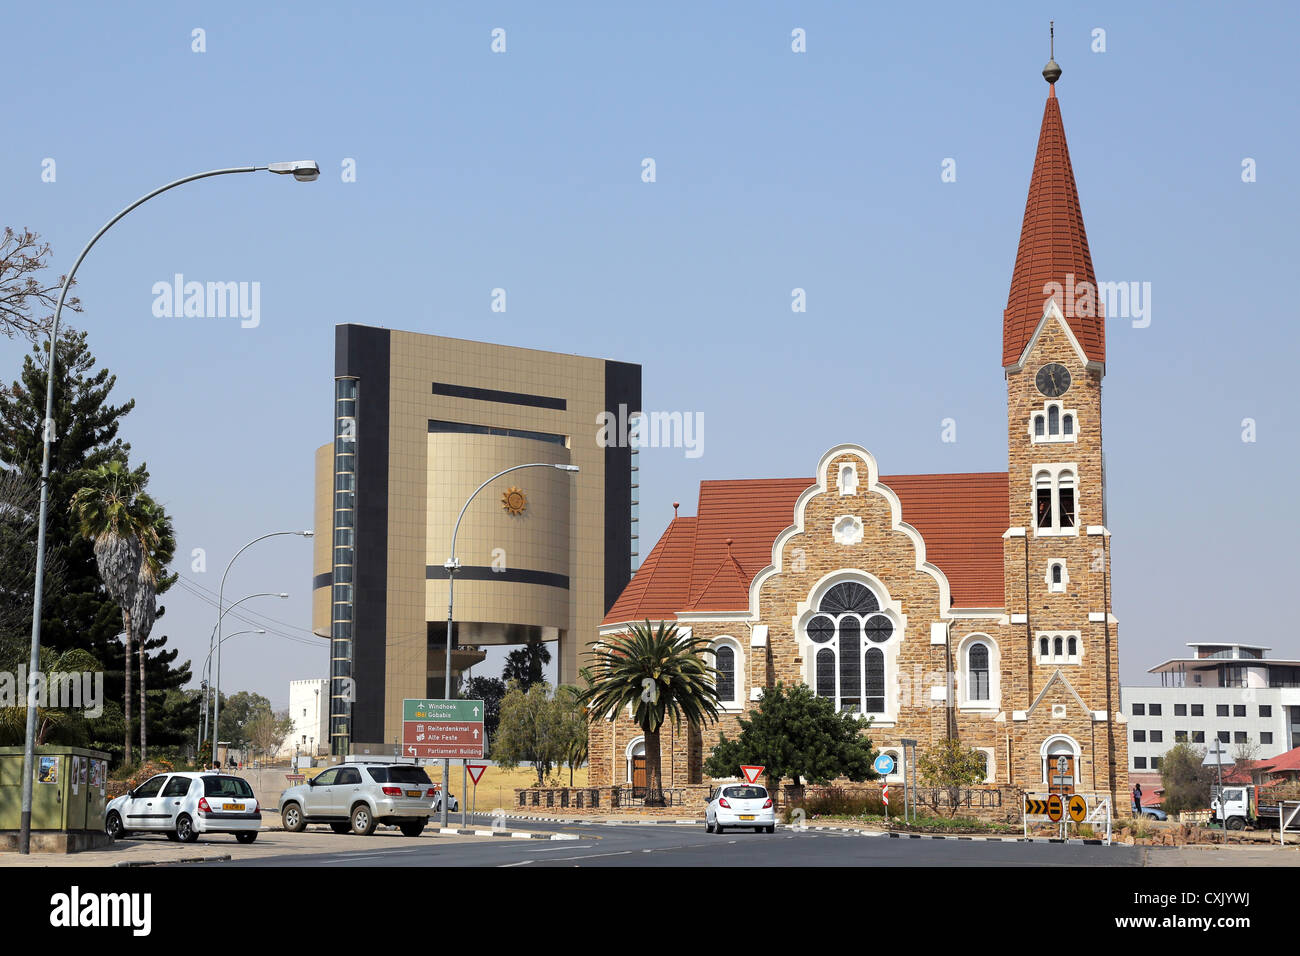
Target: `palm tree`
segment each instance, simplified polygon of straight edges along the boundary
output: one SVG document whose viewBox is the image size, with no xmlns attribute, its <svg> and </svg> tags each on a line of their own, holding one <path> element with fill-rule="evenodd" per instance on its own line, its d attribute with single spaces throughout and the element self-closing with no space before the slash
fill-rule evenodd
<svg viewBox="0 0 1300 956">
<path fill-rule="evenodd" d="M 710 645 L 708 639 L 680 634 L 675 623 L 660 622 L 656 627 L 649 620 L 631 626 L 628 632 L 593 643 L 589 686 L 579 696 L 597 714 L 609 719 L 630 704 L 633 718 L 645 735 L 647 779 L 645 806 L 665 806 L 662 789 L 660 731 L 669 716 L 677 728 L 683 719 L 696 724 L 715 721 L 718 715 L 717 670 L 706 662 L 703 655 Z"/>
<path fill-rule="evenodd" d="M 146 553 L 156 546 L 156 533 L 139 512 L 138 500 L 148 479 L 143 467 L 132 472 L 121 459 L 115 459 L 85 473 L 79 490 L 71 497 L 71 509 L 81 535 L 91 540 L 102 584 L 122 611 L 125 646 L 125 689 L 123 707 L 125 730 L 125 763 L 132 763 L 131 719 L 133 648 L 135 632 L 133 616 L 141 569 Z"/>
<path fill-rule="evenodd" d="M 175 541 L 170 518 L 162 507 L 147 494 L 142 492 L 136 497 L 135 510 L 140 526 L 144 554 L 137 576 L 137 585 L 132 604 L 131 619 L 138 642 L 140 685 L 140 759 L 143 764 L 147 759 L 147 702 L 146 683 L 147 639 L 158 615 L 157 597 L 175 578 L 174 574 L 170 579 L 163 572 L 175 552 Z"/>
</svg>

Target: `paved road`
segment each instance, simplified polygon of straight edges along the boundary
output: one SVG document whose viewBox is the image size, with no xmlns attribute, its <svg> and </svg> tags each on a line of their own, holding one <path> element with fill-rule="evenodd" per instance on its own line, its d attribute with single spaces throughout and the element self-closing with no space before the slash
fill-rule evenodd
<svg viewBox="0 0 1300 956">
<path fill-rule="evenodd" d="M 354 837 L 339 837 L 338 850 L 233 860 L 227 863 L 204 864 L 205 868 L 233 866 L 393 866 L 522 867 L 585 866 L 867 866 L 894 865 L 957 866 L 1142 866 L 1143 854 L 1137 847 L 1035 844 L 945 840 L 912 840 L 827 831 L 794 832 L 781 828 L 773 835 L 745 832 L 711 835 L 701 826 L 610 824 L 562 824 L 511 820 L 514 825 L 537 831 L 561 832 L 578 838 L 566 841 L 495 839 L 470 840 L 425 838 L 383 844 Z"/>
</svg>

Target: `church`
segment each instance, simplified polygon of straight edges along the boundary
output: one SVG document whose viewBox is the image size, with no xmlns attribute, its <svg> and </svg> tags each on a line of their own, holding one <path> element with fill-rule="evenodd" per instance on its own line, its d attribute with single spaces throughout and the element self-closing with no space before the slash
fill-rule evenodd
<svg viewBox="0 0 1300 956">
<path fill-rule="evenodd" d="M 664 788 L 708 783 L 703 764 L 722 732 L 734 739 L 738 720 L 775 684 L 801 682 L 842 709 L 870 717 L 873 745 L 895 757 L 897 782 L 905 738 L 922 751 L 951 736 L 984 754 L 987 784 L 1033 791 L 1077 791 L 1128 800 L 1126 728 L 1120 705 L 1117 619 L 1111 614 L 1110 533 L 1105 523 L 1101 390 L 1105 369 L 1105 325 L 1055 87 L 1061 72 L 1053 58 L 1042 72 L 1049 85 L 1002 327 L 1001 364 L 1007 391 L 1007 470 L 992 473 L 884 474 L 869 449 L 847 442 L 826 450 L 809 477 L 702 481 L 694 516 L 676 516 L 601 623 L 600 637 L 617 634 L 633 623 L 667 621 L 708 640 L 722 702 L 716 724 L 662 729 L 661 753 Z M 592 721 L 589 750 L 591 786 L 645 786 L 645 738 L 626 712 Z"/>
</svg>

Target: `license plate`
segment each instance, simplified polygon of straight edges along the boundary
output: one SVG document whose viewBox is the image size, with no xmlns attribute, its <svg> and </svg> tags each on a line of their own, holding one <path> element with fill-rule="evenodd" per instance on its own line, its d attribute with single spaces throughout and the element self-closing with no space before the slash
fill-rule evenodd
<svg viewBox="0 0 1300 956">
<path fill-rule="evenodd" d="M 226 803 L 222 805 L 222 811 L 242 811 L 244 808 L 242 804 Z"/>
<path fill-rule="evenodd" d="M 754 820 L 756 815 L 741 815 L 738 817 L 742 820 Z"/>
<path fill-rule="evenodd" d="M 417 790 L 406 790 L 406 797 L 416 798 L 420 797 L 423 791 Z"/>
</svg>

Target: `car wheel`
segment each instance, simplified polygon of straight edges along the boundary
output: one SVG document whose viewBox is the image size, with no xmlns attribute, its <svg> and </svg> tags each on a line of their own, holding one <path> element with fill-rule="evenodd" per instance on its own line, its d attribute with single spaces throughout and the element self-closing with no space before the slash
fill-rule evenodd
<svg viewBox="0 0 1300 956">
<path fill-rule="evenodd" d="M 725 833 L 725 829 L 723 825 L 719 822 L 715 823 L 714 833 L 721 835 Z"/>
<path fill-rule="evenodd" d="M 176 826 L 175 833 L 178 840 L 183 843 L 192 843 L 196 841 L 198 837 L 198 833 L 194 829 L 192 820 L 187 814 L 183 814 L 176 820 Z"/>
<path fill-rule="evenodd" d="M 706 818 L 706 832 L 710 834 L 714 832 L 714 824 Z"/>
<path fill-rule="evenodd" d="M 775 830 L 775 825 L 769 825 L 761 829 L 765 832 L 769 834 L 774 834 Z"/>
<path fill-rule="evenodd" d="M 426 827 L 426 821 L 422 821 L 407 822 L 399 824 L 399 828 L 402 834 L 407 837 L 419 837 Z"/>
<path fill-rule="evenodd" d="M 237 841 L 241 844 L 252 844 L 257 838 L 259 832 L 254 831 L 250 832 L 241 832 L 235 834 Z"/>
<path fill-rule="evenodd" d="M 362 836 L 367 836 L 373 833 L 376 828 L 377 824 L 368 806 L 363 803 L 354 807 L 350 818 L 353 832 Z"/>
<path fill-rule="evenodd" d="M 352 828 L 350 823 L 342 822 L 336 822 L 329 824 L 333 832 L 340 835 L 350 833 Z"/>
<path fill-rule="evenodd" d="M 283 826 L 286 831 L 297 833 L 305 830 L 306 822 L 299 805 L 292 802 L 285 805 L 281 812 Z"/>
<path fill-rule="evenodd" d="M 105 827 L 106 833 L 114 840 L 125 838 L 129 833 L 124 829 L 120 815 L 115 811 L 108 813 L 106 820 Z"/>
<path fill-rule="evenodd" d="M 179 838 L 177 834 L 173 831 L 168 831 L 164 834 L 168 840 L 172 842 L 178 842 Z"/>
</svg>

